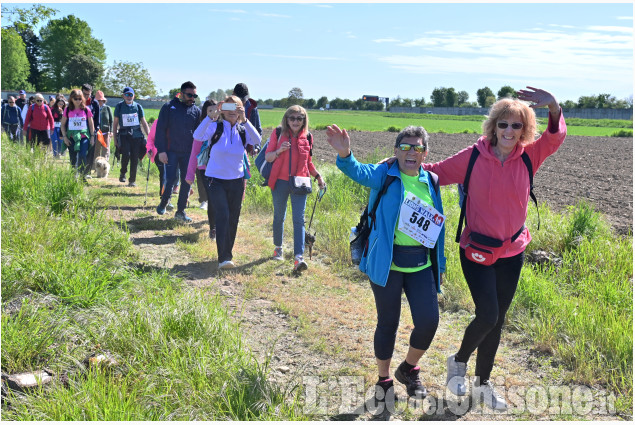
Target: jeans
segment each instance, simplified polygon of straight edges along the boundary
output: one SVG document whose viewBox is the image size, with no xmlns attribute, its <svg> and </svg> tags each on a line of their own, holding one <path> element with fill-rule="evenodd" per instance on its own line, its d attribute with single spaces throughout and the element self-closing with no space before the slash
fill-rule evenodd
<svg viewBox="0 0 635 425">
<path fill-rule="evenodd" d="M 392 359 L 401 311 L 402 291 L 405 292 L 409 304 L 414 326 L 410 336 L 410 346 L 416 349 L 427 350 L 432 342 L 438 326 L 439 316 L 437 292 L 431 266 L 420 271 L 412 273 L 407 273 L 391 270 L 385 287 L 370 282 L 374 294 L 377 313 L 377 324 L 374 336 L 374 349 L 376 358 L 380 360 Z"/>
<path fill-rule="evenodd" d="M 233 259 L 232 251 L 235 241 L 241 208 L 244 183 L 242 177 L 237 179 L 226 180 L 215 178 L 208 178 L 208 199 L 215 200 L 209 204 L 207 208 L 212 207 L 216 223 L 216 240 L 219 264 L 225 261 L 229 261 Z"/>
<path fill-rule="evenodd" d="M 466 258 L 464 249 L 460 249 L 460 259 L 463 273 L 471 293 L 475 306 L 475 317 L 466 329 L 460 349 L 456 354 L 456 361 L 467 362 L 471 354 L 478 348 L 475 370 L 475 376 L 480 378 L 480 382 L 489 380 L 495 357 L 500 341 L 502 327 L 504 322 L 506 313 L 514 297 L 524 260 L 524 252 L 512 257 L 501 258 L 488 267 L 471 261 Z"/>
<path fill-rule="evenodd" d="M 71 139 L 70 147 L 68 147 L 69 152 L 69 156 L 70 162 L 73 167 L 77 168 L 79 172 L 82 176 L 86 174 L 87 164 L 87 155 L 90 143 L 88 138 L 82 138 L 80 143 L 80 147 L 79 151 L 75 151 L 75 142 Z"/>
<path fill-rule="evenodd" d="M 136 177 L 140 153 L 142 146 L 145 150 L 143 138 L 134 138 L 128 135 L 120 134 L 119 136 L 120 150 L 122 158 L 121 164 L 120 175 L 121 176 L 125 177 L 128 167 L 129 162 L 130 164 L 130 169 L 129 182 L 131 183 L 136 181 Z M 94 156 L 94 149 L 93 151 L 93 158 Z"/>
<path fill-rule="evenodd" d="M 189 161 L 190 153 L 166 152 L 168 159 L 168 164 L 163 164 L 164 168 L 164 176 L 165 188 L 161 197 L 161 206 L 165 207 L 169 203 L 172 193 L 172 188 L 180 182 L 180 187 L 177 208 L 177 212 L 184 212 L 186 207 L 190 188 L 190 186 L 185 180 Z"/>
<path fill-rule="evenodd" d="M 289 181 L 278 179 L 272 191 L 273 205 L 274 209 L 273 228 L 273 238 L 275 246 L 282 246 L 284 222 L 286 217 L 287 201 L 288 197 L 291 196 L 291 201 L 294 236 L 294 256 L 303 255 L 304 251 L 305 232 L 304 217 L 307 195 L 296 195 L 290 193 Z"/>
<path fill-rule="evenodd" d="M 58 156 L 61 152 L 61 146 L 63 143 L 63 139 L 61 135 L 61 129 L 57 126 L 52 133 L 51 136 L 52 148 L 53 154 L 54 156 Z"/>
</svg>

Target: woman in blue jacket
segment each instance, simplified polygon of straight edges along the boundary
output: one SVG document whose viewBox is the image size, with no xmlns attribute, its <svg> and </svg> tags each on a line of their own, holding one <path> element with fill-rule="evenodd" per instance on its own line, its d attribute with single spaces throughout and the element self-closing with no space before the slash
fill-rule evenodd
<svg viewBox="0 0 635 425">
<path fill-rule="evenodd" d="M 374 337 L 374 349 L 378 367 L 379 379 L 375 388 L 376 401 L 386 401 L 394 397 L 393 381 L 390 377 L 390 364 L 394 349 L 401 308 L 401 292 L 405 292 L 410 306 L 414 327 L 410 337 L 409 349 L 405 359 L 395 371 L 395 378 L 405 386 L 410 397 L 424 398 L 427 392 L 419 378 L 419 360 L 429 347 L 437 329 L 439 319 L 437 294 L 440 290 L 440 273 L 445 272 L 444 241 L 444 219 L 441 198 L 435 176 L 420 166 L 427 155 L 429 136 L 423 127 L 408 126 L 397 135 L 394 151 L 397 161 L 392 164 L 362 164 L 355 159 L 350 149 L 350 138 L 346 130 L 334 125 L 327 127 L 327 140 L 338 153 L 337 167 L 354 181 L 370 188 L 369 211 L 389 175 L 394 178 L 381 198 L 376 213 L 376 220 L 369 222 L 371 231 L 359 266 L 360 270 L 368 275 L 375 298 L 378 319 Z"/>
</svg>

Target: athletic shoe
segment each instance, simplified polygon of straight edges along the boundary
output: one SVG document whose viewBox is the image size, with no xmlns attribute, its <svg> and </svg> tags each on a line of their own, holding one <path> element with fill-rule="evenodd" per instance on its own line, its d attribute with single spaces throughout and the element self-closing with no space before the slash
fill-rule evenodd
<svg viewBox="0 0 635 425">
<path fill-rule="evenodd" d="M 216 239 L 216 228 L 214 227 L 212 227 L 209 232 L 209 237 L 211 241 L 215 241 Z"/>
<path fill-rule="evenodd" d="M 506 411 L 508 406 L 506 401 L 495 389 L 493 385 L 490 380 L 482 382 L 480 386 L 476 386 L 476 378 L 473 387 L 473 393 L 477 394 L 477 400 L 481 400 L 489 407 L 494 410 L 501 411 Z"/>
<path fill-rule="evenodd" d="M 186 212 L 177 211 L 174 218 L 178 221 L 182 222 L 183 223 L 188 224 L 192 223 L 193 220 L 184 213 Z"/>
<path fill-rule="evenodd" d="M 467 363 L 459 362 L 455 361 L 455 353 L 447 358 L 447 375 L 446 384 L 449 391 L 455 395 L 460 396 L 464 396 L 467 392 L 465 378 L 467 366 Z"/>
<path fill-rule="evenodd" d="M 120 182 L 125 183 L 126 181 L 125 175 L 120 175 L 119 180 Z"/>
<path fill-rule="evenodd" d="M 301 255 L 299 255 L 295 257 L 294 266 L 294 272 L 300 272 L 306 270 L 307 270 L 308 266 Z"/>
<path fill-rule="evenodd" d="M 230 259 L 219 264 L 219 269 L 223 270 L 232 269 L 236 267 L 236 266 Z"/>
<path fill-rule="evenodd" d="M 375 405 L 379 406 L 379 403 L 385 403 L 387 402 L 394 403 L 397 401 L 396 396 L 394 392 L 394 384 L 393 379 L 389 378 L 379 381 L 375 384 Z"/>
<path fill-rule="evenodd" d="M 283 256 L 283 252 L 282 247 L 277 247 L 274 249 L 273 260 L 282 261 L 284 260 Z"/>
<path fill-rule="evenodd" d="M 86 174 L 88 175 L 85 175 L 85 179 L 92 179 L 92 176 L 90 174 Z"/>
<path fill-rule="evenodd" d="M 411 368 L 404 362 L 399 366 L 395 372 L 395 377 L 398 381 L 406 386 L 407 392 L 410 397 L 423 398 L 427 396 L 427 390 L 422 384 L 419 378 L 420 367 L 418 366 Z"/>
<path fill-rule="evenodd" d="M 137 186 L 136 182 L 129 182 L 128 185 L 130 187 L 137 187 Z"/>
<path fill-rule="evenodd" d="M 165 206 L 160 203 L 157 207 L 156 210 L 157 214 L 162 215 L 164 215 L 166 211 L 166 210 Z"/>
<path fill-rule="evenodd" d="M 203 201 L 200 205 L 199 208 L 203 210 L 207 210 L 208 206 L 208 202 L 207 201 Z"/>
<path fill-rule="evenodd" d="M 174 208 L 174 206 L 170 200 L 166 206 L 166 209 L 169 210 L 173 210 Z"/>
</svg>

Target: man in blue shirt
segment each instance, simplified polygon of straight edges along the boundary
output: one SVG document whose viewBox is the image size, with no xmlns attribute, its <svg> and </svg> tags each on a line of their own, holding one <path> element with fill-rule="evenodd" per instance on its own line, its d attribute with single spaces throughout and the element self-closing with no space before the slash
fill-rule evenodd
<svg viewBox="0 0 635 425">
<path fill-rule="evenodd" d="M 2 103 L 1 116 L 2 130 L 8 133 L 11 140 L 16 141 L 19 136 L 18 132 L 23 125 L 23 122 L 20 107 L 16 105 L 16 101 L 14 96 L 9 96 L 7 104 Z"/>
<path fill-rule="evenodd" d="M 130 86 L 123 89 L 123 100 L 116 105 L 113 120 L 113 128 L 115 139 L 121 153 L 122 157 L 121 167 L 119 181 L 124 183 L 128 165 L 130 162 L 130 169 L 129 182 L 128 186 L 135 187 L 138 162 L 146 150 L 144 135 L 149 134 L 149 127 L 144 117 L 144 112 L 142 106 L 134 101 L 134 91 Z"/>
<path fill-rule="evenodd" d="M 197 97 L 196 87 L 192 82 L 188 81 L 181 85 L 180 98 L 176 97 L 168 103 L 164 104 L 160 111 L 157 121 L 155 140 L 159 161 L 164 164 L 165 170 L 164 174 L 165 182 L 162 182 L 164 189 L 160 202 L 156 210 L 159 215 L 163 215 L 172 195 L 172 187 L 178 183 L 178 174 L 180 171 L 180 188 L 175 218 L 185 223 L 191 223 L 192 219 L 185 214 L 185 210 L 190 189 L 190 184 L 185 180 L 193 142 L 193 132 L 197 127 L 200 119 L 201 111 L 199 107 L 194 104 Z"/>
</svg>

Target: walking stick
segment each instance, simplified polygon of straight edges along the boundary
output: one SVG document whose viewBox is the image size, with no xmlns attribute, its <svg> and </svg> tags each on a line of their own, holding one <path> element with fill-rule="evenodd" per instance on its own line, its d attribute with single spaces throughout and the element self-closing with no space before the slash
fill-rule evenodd
<svg viewBox="0 0 635 425">
<path fill-rule="evenodd" d="M 149 161 L 148 165 L 146 181 L 146 185 L 144 201 L 144 208 L 145 208 L 147 201 L 148 186 L 149 180 L 150 167 L 151 159 L 149 154 L 148 156 Z"/>
<path fill-rule="evenodd" d="M 309 232 L 317 204 L 322 198 L 326 192 L 326 184 L 325 187 L 319 190 L 315 200 L 313 209 L 310 220 L 309 225 L 305 233 L 305 244 L 309 251 L 309 256 L 311 260 L 312 257 L 312 247 L 315 242 L 316 238 L 316 233 L 312 234 Z"/>
</svg>

